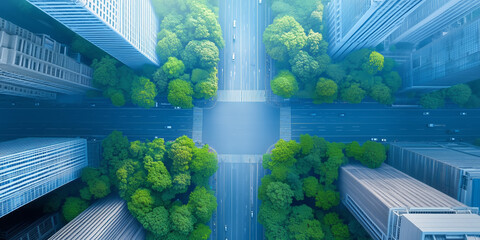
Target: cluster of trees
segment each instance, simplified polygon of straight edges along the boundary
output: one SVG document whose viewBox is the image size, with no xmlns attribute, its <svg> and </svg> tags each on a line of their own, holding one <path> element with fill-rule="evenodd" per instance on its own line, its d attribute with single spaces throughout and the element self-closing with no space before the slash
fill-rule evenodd
<svg viewBox="0 0 480 240">
<path fill-rule="evenodd" d="M 455 104 L 461 107 L 470 108 L 476 108 L 480 107 L 480 80 L 476 80 L 465 84 L 461 84 L 455 85 L 449 88 L 439 90 L 427 93 L 422 95 L 420 99 L 420 103 L 424 108 L 435 109 L 439 108 L 444 107 L 446 101 L 450 101 Z"/>
<path fill-rule="evenodd" d="M 131 69 L 107 55 L 103 57 L 99 60 L 95 59 L 92 64 L 94 70 L 93 77 L 94 86 L 103 90 L 103 96 L 109 98 L 115 106 L 122 106 L 131 101 L 132 103 L 141 107 L 148 108 L 155 106 L 155 97 L 157 96 L 157 92 L 155 84 L 145 77 L 140 77 Z"/>
<path fill-rule="evenodd" d="M 153 73 L 153 80 L 157 87 L 158 93 L 167 95 L 169 101 L 172 105 L 184 108 L 191 108 L 193 99 L 208 99 L 215 96 L 218 88 L 217 65 L 219 61 L 219 49 L 224 48 L 224 43 L 220 26 L 218 20 L 218 15 L 211 9 L 219 9 L 213 4 L 205 0 L 181 0 L 177 1 L 165 0 L 154 0 L 153 3 L 157 11 L 157 15 L 162 19 L 161 24 L 162 31 L 158 33 L 158 40 L 156 50 L 161 62 L 165 63 Z"/>
<path fill-rule="evenodd" d="M 263 41 L 270 57 L 278 62 L 277 66 L 282 70 L 271 82 L 272 91 L 279 96 L 286 98 L 292 97 L 311 98 L 317 103 L 330 103 L 338 99 L 351 103 L 360 103 L 367 95 L 382 104 L 391 104 L 394 100 L 393 95 L 401 86 L 401 79 L 399 74 L 393 70 L 395 62 L 391 59 L 386 59 L 378 52 L 368 49 L 363 49 L 352 53 L 340 62 L 334 63 L 327 53 L 328 44 L 323 37 L 323 12 L 324 6 L 321 0 L 295 0 L 291 1 L 283 0 L 271 0 L 271 7 L 276 17 L 273 23 L 267 27 L 263 34 Z"/>
<path fill-rule="evenodd" d="M 210 219 L 217 206 L 216 199 L 213 192 L 209 190 L 208 179 L 217 171 L 217 159 L 215 153 L 209 151 L 208 144 L 198 149 L 192 140 L 185 136 L 179 137 L 175 141 L 166 143 L 160 138 L 145 142 L 137 141 L 130 142 L 121 132 L 114 131 L 102 142 L 103 152 L 102 167 L 113 185 L 118 189 L 120 196 L 127 201 L 130 212 L 135 216 L 148 232 L 148 239 L 206 239 L 210 236 L 211 230 L 206 224 Z"/>
<path fill-rule="evenodd" d="M 363 164 L 372 168 L 379 167 L 386 158 L 385 148 L 382 144 L 368 141 L 362 146 L 356 142 L 348 144 L 329 142 L 316 136 L 302 135 L 299 142 L 279 140 L 270 154 L 264 154 L 263 159 L 263 167 L 271 171 L 269 175 L 263 176 L 259 190 L 259 197 L 262 201 L 259 214 L 259 222 L 264 226 L 267 239 L 334 239 L 338 240 L 355 238 L 356 239 L 367 239 L 365 233 L 359 229 L 358 224 L 352 217 L 345 216 L 341 218 L 338 213 L 346 215 L 339 207 L 340 197 L 336 184 L 339 168 L 343 164 L 348 162 L 349 158 L 358 160 Z"/>
</svg>

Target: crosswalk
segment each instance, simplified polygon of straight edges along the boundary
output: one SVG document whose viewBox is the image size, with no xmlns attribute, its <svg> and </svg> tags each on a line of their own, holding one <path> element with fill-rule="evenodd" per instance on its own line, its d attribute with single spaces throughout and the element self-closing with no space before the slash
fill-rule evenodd
<svg viewBox="0 0 480 240">
<path fill-rule="evenodd" d="M 217 93 L 217 101 L 220 102 L 265 102 L 266 100 L 265 90 L 219 90 Z"/>
</svg>

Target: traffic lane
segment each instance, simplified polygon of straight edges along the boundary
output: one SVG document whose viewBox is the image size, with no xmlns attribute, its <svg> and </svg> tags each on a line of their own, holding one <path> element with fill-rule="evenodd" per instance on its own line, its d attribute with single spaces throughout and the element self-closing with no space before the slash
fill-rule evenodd
<svg viewBox="0 0 480 240">
<path fill-rule="evenodd" d="M 433 110 L 427 111 L 423 109 L 405 109 L 389 108 L 381 109 L 383 108 L 375 109 L 348 109 L 344 108 L 334 109 L 306 109 L 292 108 L 292 116 L 298 117 L 307 116 L 305 117 L 316 116 L 339 116 L 340 113 L 344 113 L 346 118 L 347 117 L 368 116 L 372 114 L 383 116 L 387 115 L 396 116 L 412 116 L 424 118 L 439 117 L 460 117 L 464 118 L 473 117 L 480 117 L 480 111 L 476 109 L 451 109 Z"/>
</svg>

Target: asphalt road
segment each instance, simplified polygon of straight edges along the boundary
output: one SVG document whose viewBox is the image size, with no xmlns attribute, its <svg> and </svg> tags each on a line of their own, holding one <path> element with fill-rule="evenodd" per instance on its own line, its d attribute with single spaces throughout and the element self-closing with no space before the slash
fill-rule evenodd
<svg viewBox="0 0 480 240">
<path fill-rule="evenodd" d="M 170 107 L 145 109 L 141 108 L 119 108 L 112 106 L 101 106 L 97 105 L 93 108 L 91 105 L 74 107 L 55 107 L 41 106 L 37 107 L 17 106 L 4 107 L 0 107 L 0 139 L 8 139 L 26 137 L 92 137 L 101 139 L 105 137 L 114 130 L 122 131 L 131 140 L 136 140 L 153 139 L 155 136 L 162 137 L 166 140 L 172 140 L 183 135 L 192 136 L 193 113 L 192 110 L 174 109 Z M 171 129 L 166 127 L 171 125 Z"/>
<path fill-rule="evenodd" d="M 220 51 L 220 62 L 218 67 L 219 75 L 219 90 L 265 90 L 267 80 L 271 78 L 269 71 L 270 67 L 267 65 L 267 61 L 271 62 L 267 56 L 262 40 L 263 31 L 271 20 L 271 14 L 265 3 L 259 4 L 258 0 L 226 0 L 219 3 L 220 13 L 220 24 L 223 31 L 223 36 L 225 41 L 225 45 L 224 49 Z M 232 59 L 235 53 L 235 60 Z"/>
<path fill-rule="evenodd" d="M 216 184 L 216 190 L 218 205 L 216 217 L 214 219 L 215 225 L 211 224 L 211 228 L 214 229 L 212 233 L 212 239 L 263 239 L 263 227 L 257 222 L 257 218 L 260 204 L 257 191 L 260 183 L 261 177 L 265 174 L 260 162 L 254 163 L 240 163 L 224 162 L 220 159 L 219 168 L 216 174 L 218 180 Z M 225 225 L 228 228 L 225 230 Z"/>
<path fill-rule="evenodd" d="M 463 141 L 470 141 L 480 136 L 480 128 L 477 127 L 480 120 L 480 109 L 453 109 L 427 110 L 419 108 L 409 107 L 386 107 L 379 104 L 369 104 L 369 103 L 357 105 L 351 104 L 341 104 L 319 105 L 301 103 L 292 105 L 292 139 L 299 140 L 300 134 L 305 134 L 316 135 L 324 138 L 329 141 L 346 142 L 356 141 L 363 142 L 376 137 L 379 142 L 383 138 L 389 141 L 449 141 L 451 137 Z M 456 129 L 461 131 L 455 134 L 447 132 Z M 434 127 L 427 127 L 431 123 L 438 125 Z M 423 115 L 424 112 L 429 112 L 429 115 Z M 461 116 L 464 111 L 467 115 Z M 339 116 L 343 113 L 345 116 Z"/>
<path fill-rule="evenodd" d="M 204 109 L 203 132 L 203 137 L 202 142 L 207 143 L 215 149 L 219 154 L 262 154 L 266 152 L 271 145 L 278 141 L 279 135 L 279 109 L 271 106 L 265 103 L 233 103 L 217 102 L 215 107 L 210 109 Z"/>
</svg>

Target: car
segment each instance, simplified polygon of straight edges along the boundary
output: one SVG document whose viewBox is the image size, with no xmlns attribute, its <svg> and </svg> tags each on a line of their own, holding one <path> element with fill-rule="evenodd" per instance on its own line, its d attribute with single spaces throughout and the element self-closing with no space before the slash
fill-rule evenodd
<svg viewBox="0 0 480 240">
<path fill-rule="evenodd" d="M 262 2 L 262 0 L 259 0 L 259 4 L 263 3 Z"/>
<path fill-rule="evenodd" d="M 340 113 L 339 115 L 340 117 L 344 117 L 345 115 L 345 113 Z"/>
<path fill-rule="evenodd" d="M 159 138 L 157 137 L 159 136 L 155 136 L 155 139 Z"/>
<path fill-rule="evenodd" d="M 175 107 L 173 108 L 178 110 L 179 109 L 181 109 L 181 107 L 177 106 Z"/>
<path fill-rule="evenodd" d="M 426 116 L 430 115 L 430 112 L 423 112 L 423 115 Z"/>
<path fill-rule="evenodd" d="M 435 127 L 435 124 L 431 123 L 427 124 L 427 127 Z"/>
<path fill-rule="evenodd" d="M 316 116 L 318 114 L 314 113 L 309 114 L 312 116 Z"/>
<path fill-rule="evenodd" d="M 376 138 L 372 138 L 369 140 L 374 141 L 378 141 L 378 139 Z"/>
<path fill-rule="evenodd" d="M 165 126 L 166 129 L 172 129 L 172 126 L 168 125 L 169 126 Z"/>
<path fill-rule="evenodd" d="M 460 130 L 458 129 L 450 129 L 452 130 L 448 130 L 447 133 L 451 134 L 455 134 L 460 133 Z"/>
<path fill-rule="evenodd" d="M 35 102 L 35 106 L 39 106 L 41 104 L 39 102 Z"/>
<path fill-rule="evenodd" d="M 236 25 L 236 20 L 234 20 L 233 22 L 233 26 L 235 29 Z"/>
<path fill-rule="evenodd" d="M 460 115 L 462 116 L 466 116 L 468 114 L 465 112 L 461 112 Z"/>
<path fill-rule="evenodd" d="M 91 107 L 95 107 L 96 105 L 97 104 L 93 103 L 92 102 Z"/>
<path fill-rule="evenodd" d="M 456 141 L 456 138 L 455 137 L 451 137 L 450 136 L 449 141 Z"/>
<path fill-rule="evenodd" d="M 234 34 L 233 37 L 233 41 L 237 40 L 236 39 L 236 34 Z"/>
<path fill-rule="evenodd" d="M 386 142 L 388 140 L 384 138 L 383 139 L 382 137 L 381 142 Z"/>
<path fill-rule="evenodd" d="M 228 225 L 225 225 L 225 229 L 226 233 L 228 229 L 227 226 Z"/>
<path fill-rule="evenodd" d="M 254 216 L 254 212 L 253 211 L 249 212 L 251 213 L 251 218 L 255 217 Z"/>
<path fill-rule="evenodd" d="M 233 53 L 232 58 L 233 62 L 235 59 L 235 53 Z"/>
</svg>

